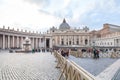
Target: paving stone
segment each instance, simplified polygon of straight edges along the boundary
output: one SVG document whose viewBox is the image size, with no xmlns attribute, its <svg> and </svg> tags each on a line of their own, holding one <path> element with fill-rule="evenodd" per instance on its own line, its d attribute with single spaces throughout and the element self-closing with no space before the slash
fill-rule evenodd
<svg viewBox="0 0 120 80">
<path fill-rule="evenodd" d="M 0 53 L 0 80 L 57 80 L 58 77 L 60 73 L 59 69 L 56 69 L 55 67 L 56 65 L 54 56 L 49 53 L 34 53 L 36 54 L 28 53 L 11 53 L 3 52 L 5 53 Z"/>
<path fill-rule="evenodd" d="M 0 80 L 57 80 L 61 72 L 60 73 L 59 69 L 56 69 L 55 67 L 56 65 L 54 56 L 49 53 L 45 52 L 47 53 L 40 53 L 42 52 L 33 54 L 31 53 L 10 53 L 2 51 L 0 53 Z M 105 69 L 108 67 L 118 59 L 106 58 L 95 59 L 91 58 L 76 58 L 72 56 L 71 56 L 67 59 L 71 60 L 75 62 L 82 67 L 92 74 L 96 76 L 100 73 Z"/>
<path fill-rule="evenodd" d="M 90 73 L 95 76 L 96 76 L 100 73 L 105 69 L 108 67 L 117 60 L 119 59 L 107 58 L 101 58 L 97 59 L 89 58 L 77 58 L 73 56 L 70 56 L 69 59 L 70 60 L 74 61 L 76 63 L 80 66 L 82 67 Z"/>
</svg>

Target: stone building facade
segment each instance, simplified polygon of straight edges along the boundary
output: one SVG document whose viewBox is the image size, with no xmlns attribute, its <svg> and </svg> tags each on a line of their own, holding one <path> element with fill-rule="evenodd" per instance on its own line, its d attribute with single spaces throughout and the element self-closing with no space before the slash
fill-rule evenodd
<svg viewBox="0 0 120 80">
<path fill-rule="evenodd" d="M 49 32 L 52 36 L 52 42 L 53 46 L 69 46 L 73 45 L 80 46 L 89 46 L 90 38 L 89 32 L 89 28 L 87 27 L 82 28 L 84 29 L 74 29 L 70 26 L 69 25 L 66 21 L 65 18 L 61 24 L 60 23 L 59 29 L 55 28 L 53 25 L 52 29 L 51 27 Z"/>
<path fill-rule="evenodd" d="M 62 20 L 64 21 L 60 24 L 59 28 L 54 27 L 54 26 L 50 28 L 47 32 L 42 34 L 37 32 L 33 32 L 25 30 L 25 31 L 17 29 L 18 30 L 10 29 L 8 26 L 7 30 L 4 25 L 3 28 L 0 28 L 0 49 L 5 49 L 18 48 L 22 48 L 23 40 L 25 40 L 26 36 L 27 38 L 28 36 L 31 41 L 31 45 L 32 49 L 45 48 L 53 48 L 53 46 L 74 46 L 83 47 L 100 46 L 113 46 L 111 47 L 119 46 L 120 44 L 120 26 L 109 24 L 105 24 L 103 25 L 103 29 L 97 31 L 93 30 L 94 31 L 89 31 L 89 28 L 87 27 L 86 26 L 81 29 L 74 29 L 67 23 L 65 19 Z"/>
<path fill-rule="evenodd" d="M 92 35 L 94 35 L 94 39 L 92 41 L 94 44 L 94 46 L 107 47 L 120 47 L 120 26 L 106 23 L 107 24 L 104 24 L 102 29 L 100 30 L 91 32 Z"/>
<path fill-rule="evenodd" d="M 66 46 L 74 45 L 83 46 L 89 46 L 90 38 L 89 32 L 89 28 L 87 27 L 82 28 L 84 29 L 74 29 L 70 26 L 69 25 L 66 21 L 65 18 L 61 24 L 60 23 L 59 29 L 58 29 L 54 27 L 50 28 L 51 29 L 47 31 L 47 33 L 42 34 L 38 33 L 25 31 L 17 29 L 18 30 L 10 29 L 9 26 L 6 30 L 4 26 L 2 27 L 4 28 L 0 28 L 0 48 L 3 49 L 18 48 L 22 48 L 22 43 L 25 38 L 25 37 L 29 37 L 31 41 L 32 44 L 31 45 L 32 48 L 52 48 L 54 46 L 61 46 L 59 45 Z"/>
</svg>

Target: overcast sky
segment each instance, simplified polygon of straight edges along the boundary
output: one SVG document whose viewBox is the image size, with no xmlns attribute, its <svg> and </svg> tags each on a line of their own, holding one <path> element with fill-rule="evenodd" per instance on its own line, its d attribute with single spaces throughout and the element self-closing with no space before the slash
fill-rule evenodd
<svg viewBox="0 0 120 80">
<path fill-rule="evenodd" d="M 120 0 L 0 0 L 0 27 L 3 27 L 4 24 L 6 27 L 10 26 L 10 28 L 16 28 L 29 30 L 34 31 L 32 30 L 41 32 L 46 31 L 51 27 L 54 26 L 58 28 L 59 26 L 62 22 L 63 18 L 66 18 L 66 20 L 70 26 L 74 28 L 74 27 L 81 28 L 85 25 L 89 27 L 90 29 L 91 30 L 96 29 L 100 29 L 102 28 L 104 23 L 108 23 L 113 24 L 120 25 Z"/>
</svg>

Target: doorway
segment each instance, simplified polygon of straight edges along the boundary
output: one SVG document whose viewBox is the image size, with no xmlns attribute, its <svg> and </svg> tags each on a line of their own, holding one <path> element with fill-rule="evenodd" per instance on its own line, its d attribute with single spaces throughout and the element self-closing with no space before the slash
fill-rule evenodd
<svg viewBox="0 0 120 80">
<path fill-rule="evenodd" d="M 46 48 L 50 48 L 50 39 L 48 37 L 46 40 Z"/>
</svg>

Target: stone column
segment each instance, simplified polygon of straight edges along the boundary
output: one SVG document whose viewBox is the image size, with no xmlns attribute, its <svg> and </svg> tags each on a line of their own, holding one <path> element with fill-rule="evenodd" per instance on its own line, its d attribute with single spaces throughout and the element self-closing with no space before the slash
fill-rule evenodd
<svg viewBox="0 0 120 80">
<path fill-rule="evenodd" d="M 64 38 L 64 45 L 66 45 L 66 36 L 64 36 L 63 40 Z"/>
<path fill-rule="evenodd" d="M 83 43 L 82 41 L 83 45 L 85 45 L 85 39 L 83 35 L 82 38 Z"/>
<path fill-rule="evenodd" d="M 34 38 L 34 43 L 33 44 L 35 49 L 36 47 L 36 38 Z"/>
<path fill-rule="evenodd" d="M 73 45 L 73 39 L 71 35 L 71 45 Z"/>
<path fill-rule="evenodd" d="M 68 46 L 69 44 L 69 35 L 68 37 Z"/>
<path fill-rule="evenodd" d="M 36 48 L 38 48 L 38 38 L 36 38 Z"/>
<path fill-rule="evenodd" d="M 46 38 L 44 38 L 44 48 L 46 48 Z"/>
<path fill-rule="evenodd" d="M 55 36 L 55 45 L 56 45 L 60 44 L 57 42 L 59 41 L 58 38 L 60 36 Z"/>
<path fill-rule="evenodd" d="M 81 36 L 79 36 L 79 45 L 81 45 Z"/>
<path fill-rule="evenodd" d="M 8 41 L 6 40 L 8 40 L 6 36 L 5 37 L 5 48 L 7 48 Z"/>
<path fill-rule="evenodd" d="M 32 38 L 32 47 L 34 50 L 34 38 Z"/>
<path fill-rule="evenodd" d="M 52 38 L 50 38 L 50 47 L 51 49 L 53 45 L 52 42 Z"/>
<path fill-rule="evenodd" d="M 12 46 L 14 49 L 14 35 L 13 38 L 13 42 Z"/>
<path fill-rule="evenodd" d="M 39 38 L 37 38 L 37 48 L 39 48 Z"/>
<path fill-rule="evenodd" d="M 23 37 L 21 37 L 21 48 L 23 48 Z"/>
<path fill-rule="evenodd" d="M 67 35 L 66 37 L 67 38 L 66 42 L 67 40 L 66 44 L 69 45 L 68 42 L 69 44 L 68 37 Z"/>
<path fill-rule="evenodd" d="M 89 36 L 87 37 L 88 41 L 88 47 L 90 45 Z"/>
<path fill-rule="evenodd" d="M 74 36 L 72 34 L 72 45 L 74 45 Z"/>
<path fill-rule="evenodd" d="M 118 43 L 119 41 L 118 46 L 119 48 L 120 46 L 120 39 L 118 39 Z"/>
<path fill-rule="evenodd" d="M 10 49 L 10 36 L 8 34 L 8 49 Z"/>
<path fill-rule="evenodd" d="M 37 42 L 38 44 L 37 45 L 39 49 L 39 39 L 38 37 Z"/>
<path fill-rule="evenodd" d="M 77 40 L 77 37 L 75 36 L 74 35 L 75 39 L 75 45 L 77 45 L 77 42 L 76 44 Z"/>
<path fill-rule="evenodd" d="M 5 35 L 3 33 L 3 49 L 5 49 Z"/>
<path fill-rule="evenodd" d="M 61 45 L 61 35 L 60 37 L 59 35 L 60 39 L 59 45 Z"/>
<path fill-rule="evenodd" d="M 39 49 L 41 46 L 41 38 L 39 38 Z"/>
<path fill-rule="evenodd" d="M 76 45 L 76 41 L 75 36 L 73 36 L 74 40 L 74 45 Z"/>
<path fill-rule="evenodd" d="M 19 46 L 19 36 L 17 36 L 17 49 Z"/>
</svg>

